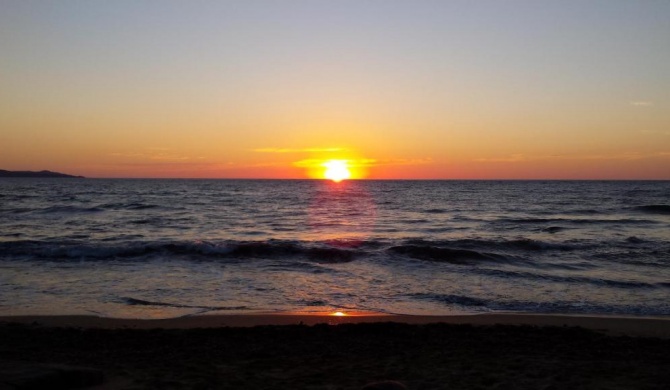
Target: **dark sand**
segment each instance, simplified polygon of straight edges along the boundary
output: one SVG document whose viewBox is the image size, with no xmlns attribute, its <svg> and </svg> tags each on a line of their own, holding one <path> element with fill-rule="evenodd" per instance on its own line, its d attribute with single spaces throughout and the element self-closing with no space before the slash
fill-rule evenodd
<svg viewBox="0 0 670 390">
<path fill-rule="evenodd" d="M 670 322 L 662 319 L 640 319 L 520 315 L 455 316 L 451 317 L 375 316 L 332 317 L 328 316 L 272 315 L 268 316 L 208 316 L 161 320 L 124 320 L 89 317 L 0 317 L 0 367 L 14 366 L 33 367 L 55 363 L 93 368 L 103 371 L 107 382 L 94 388 L 163 389 L 359 389 L 369 382 L 395 379 L 411 389 L 667 389 L 670 382 Z"/>
</svg>

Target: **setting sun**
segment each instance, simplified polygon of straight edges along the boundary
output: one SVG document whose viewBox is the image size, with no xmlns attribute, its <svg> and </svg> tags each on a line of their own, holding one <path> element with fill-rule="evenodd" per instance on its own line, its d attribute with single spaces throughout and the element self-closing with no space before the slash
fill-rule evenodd
<svg viewBox="0 0 670 390">
<path fill-rule="evenodd" d="M 346 160 L 329 160 L 322 165 L 326 168 L 324 174 L 324 178 L 331 180 L 335 182 L 339 182 L 345 179 L 349 179 L 351 177 L 351 173 Z"/>
</svg>

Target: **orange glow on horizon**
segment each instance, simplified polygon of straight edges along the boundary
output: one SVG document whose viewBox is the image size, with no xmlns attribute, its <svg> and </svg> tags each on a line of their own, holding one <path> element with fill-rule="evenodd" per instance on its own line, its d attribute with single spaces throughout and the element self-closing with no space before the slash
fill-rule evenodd
<svg viewBox="0 0 670 390">
<path fill-rule="evenodd" d="M 368 170 L 374 160 L 353 156 L 350 154 L 334 156 L 329 156 L 324 154 L 293 162 L 292 166 L 305 169 L 305 176 L 311 179 L 315 179 L 328 180 L 337 183 L 350 179 L 354 180 L 358 179 L 362 179 L 368 176 Z"/>
<path fill-rule="evenodd" d="M 343 312 L 339 311 L 332 313 L 332 316 L 339 316 L 337 317 L 347 316 L 347 314 Z"/>
</svg>

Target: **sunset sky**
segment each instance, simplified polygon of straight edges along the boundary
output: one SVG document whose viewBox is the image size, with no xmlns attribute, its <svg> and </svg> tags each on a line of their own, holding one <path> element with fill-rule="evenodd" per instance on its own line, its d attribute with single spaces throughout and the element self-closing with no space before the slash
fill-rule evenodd
<svg viewBox="0 0 670 390">
<path fill-rule="evenodd" d="M 378 179 L 537 179 L 670 179 L 670 1 L 568 1 L 295 1 L 67 1 L 1 0 L 0 11 L 0 170 L 51 170 L 92 177 L 313 178 L 327 159 L 347 160 L 355 177 Z"/>
</svg>

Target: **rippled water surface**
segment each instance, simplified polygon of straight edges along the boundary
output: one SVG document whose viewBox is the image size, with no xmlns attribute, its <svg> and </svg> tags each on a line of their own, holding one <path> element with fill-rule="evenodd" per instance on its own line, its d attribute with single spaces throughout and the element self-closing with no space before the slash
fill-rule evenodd
<svg viewBox="0 0 670 390">
<path fill-rule="evenodd" d="M 441 314 L 503 311 L 670 316 L 670 181 L 363 181 L 181 180 L 15 179 L 1 179 L 0 184 L 0 314 L 98 314 L 107 316 L 151 318 L 223 312 L 365 310 L 410 314 Z"/>
</svg>

